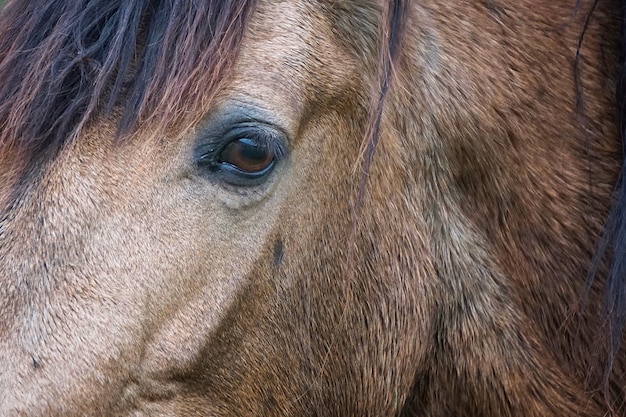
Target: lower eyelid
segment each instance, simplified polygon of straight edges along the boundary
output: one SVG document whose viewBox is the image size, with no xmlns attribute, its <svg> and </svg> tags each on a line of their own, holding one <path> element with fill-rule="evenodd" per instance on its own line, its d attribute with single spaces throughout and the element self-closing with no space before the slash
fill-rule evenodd
<svg viewBox="0 0 626 417">
<path fill-rule="evenodd" d="M 226 163 L 219 164 L 219 168 L 215 172 L 215 174 L 220 181 L 231 186 L 244 188 L 262 186 L 271 175 L 275 168 L 277 163 L 274 160 L 268 167 L 263 170 L 253 174 L 245 173 L 240 170 L 236 167 Z"/>
</svg>

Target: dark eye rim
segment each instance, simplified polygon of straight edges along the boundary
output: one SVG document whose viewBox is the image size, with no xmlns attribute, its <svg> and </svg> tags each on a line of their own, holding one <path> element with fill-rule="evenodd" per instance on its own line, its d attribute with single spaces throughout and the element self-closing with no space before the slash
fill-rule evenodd
<svg viewBox="0 0 626 417">
<path fill-rule="evenodd" d="M 251 178 L 259 178 L 264 176 L 268 174 L 272 171 L 276 162 L 275 157 L 266 167 L 260 170 L 256 171 L 246 171 L 239 168 L 235 165 L 225 161 L 219 162 L 221 165 L 221 169 L 226 170 L 238 175 L 242 175 L 247 176 Z"/>
<path fill-rule="evenodd" d="M 197 150 L 196 165 L 203 171 L 208 171 L 212 177 L 219 181 L 233 185 L 243 187 L 260 185 L 267 179 L 286 154 L 286 136 L 281 129 L 263 123 L 246 121 L 238 124 L 212 139 L 208 138 Z M 261 170 L 252 172 L 245 171 L 227 162 L 220 160 L 220 156 L 227 146 L 240 139 L 252 139 L 263 144 L 273 156 L 271 163 Z"/>
</svg>

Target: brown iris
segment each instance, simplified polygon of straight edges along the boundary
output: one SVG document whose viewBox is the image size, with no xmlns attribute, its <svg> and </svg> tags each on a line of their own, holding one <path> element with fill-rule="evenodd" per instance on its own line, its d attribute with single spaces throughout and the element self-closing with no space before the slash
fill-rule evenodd
<svg viewBox="0 0 626 417">
<path fill-rule="evenodd" d="M 226 163 L 234 167 L 243 172 L 252 174 L 264 172 L 273 165 L 275 155 L 266 145 L 256 140 L 248 138 L 240 138 L 229 143 L 222 151 L 219 158 L 220 162 Z"/>
</svg>

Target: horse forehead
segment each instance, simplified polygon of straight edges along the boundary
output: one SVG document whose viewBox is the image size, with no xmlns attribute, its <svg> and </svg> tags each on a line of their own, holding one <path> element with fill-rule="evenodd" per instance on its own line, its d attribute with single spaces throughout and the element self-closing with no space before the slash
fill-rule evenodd
<svg viewBox="0 0 626 417">
<path fill-rule="evenodd" d="M 332 81 L 331 85 L 324 84 L 324 88 L 329 89 L 336 87 L 337 81 L 348 75 L 356 64 L 346 52 L 337 36 L 338 23 L 328 11 L 324 2 L 314 1 L 261 1 L 249 25 L 248 32 L 241 47 L 240 59 L 234 70 L 239 74 L 247 74 L 250 80 L 275 83 L 286 88 L 302 90 L 302 81 L 309 81 L 306 87 L 315 90 L 318 86 L 310 82 L 312 77 L 321 84 Z M 354 36 L 362 36 L 362 33 L 353 33 Z"/>
</svg>

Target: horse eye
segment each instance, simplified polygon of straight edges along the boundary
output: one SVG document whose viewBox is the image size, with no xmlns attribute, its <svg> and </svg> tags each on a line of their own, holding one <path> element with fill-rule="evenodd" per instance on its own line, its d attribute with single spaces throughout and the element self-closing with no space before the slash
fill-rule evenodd
<svg viewBox="0 0 626 417">
<path fill-rule="evenodd" d="M 247 174 L 259 174 L 265 172 L 273 165 L 275 158 L 274 152 L 268 146 L 262 142 L 251 138 L 239 138 L 226 145 L 219 155 L 219 162 L 228 164 Z"/>
</svg>

